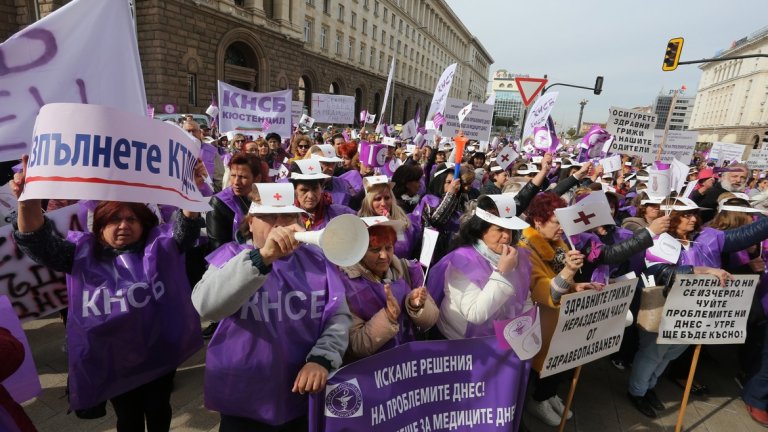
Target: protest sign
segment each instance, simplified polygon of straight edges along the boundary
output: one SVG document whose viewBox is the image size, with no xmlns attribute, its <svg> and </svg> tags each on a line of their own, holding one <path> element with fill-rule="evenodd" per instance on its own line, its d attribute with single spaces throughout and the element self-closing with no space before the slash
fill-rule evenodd
<svg viewBox="0 0 768 432">
<path fill-rule="evenodd" d="M 605 225 L 615 225 L 615 224 L 608 201 L 604 192 L 593 192 L 571 206 L 554 210 L 556 216 L 563 230 L 567 236 L 571 236 Z"/>
<path fill-rule="evenodd" d="M 301 118 L 304 113 L 303 103 L 298 101 L 291 101 L 291 120 L 292 124 L 298 124 Z"/>
<path fill-rule="evenodd" d="M 270 131 L 277 133 L 282 136 L 290 136 L 291 131 L 293 105 L 292 104 L 292 93 L 291 89 L 267 93 L 252 92 L 218 81 L 219 111 L 219 130 L 223 132 L 236 131 L 248 133 L 263 129 L 264 120 L 268 120 L 270 124 Z"/>
<path fill-rule="evenodd" d="M 542 378 L 580 366 L 618 351 L 622 341 L 627 311 L 634 294 L 638 279 L 630 279 L 605 286 L 602 291 L 589 290 L 565 295 L 561 298 L 557 326 L 550 342 L 548 352 L 540 372 Z"/>
<path fill-rule="evenodd" d="M 615 107 L 611 107 L 606 129 L 615 138 L 610 151 L 622 154 L 633 156 L 648 157 L 651 153 L 653 141 L 653 132 L 652 130 L 656 123 L 657 116 L 655 114 L 645 113 L 641 111 L 624 109 Z"/>
<path fill-rule="evenodd" d="M 669 130 L 662 151 L 660 158 L 662 162 L 669 163 L 675 158 L 685 164 L 690 165 L 698 137 L 698 132 L 692 131 Z M 643 163 L 651 163 L 656 160 L 656 156 L 658 153 L 664 133 L 664 130 L 655 129 L 653 132 L 653 143 L 650 152 L 643 155 Z"/>
<path fill-rule="evenodd" d="M 750 169 L 763 170 L 768 170 L 768 149 L 752 149 L 748 160 L 748 164 Z"/>
<path fill-rule="evenodd" d="M 128 1 L 120 0 L 76 0 L 69 3 L 42 19 L 33 23 L 0 44 L 0 157 L 2 161 L 17 159 L 24 153 L 29 153 L 35 118 L 41 107 L 47 103 L 64 102 L 90 103 L 118 108 L 143 116 L 147 115 L 146 97 L 134 26 Z"/>
<path fill-rule="evenodd" d="M 522 138 L 526 139 L 533 136 L 534 132 L 534 128 L 539 127 L 547 126 L 547 121 L 553 108 L 559 94 L 558 92 L 549 92 L 539 97 L 529 110 L 524 127 Z"/>
<path fill-rule="evenodd" d="M 312 114 L 316 121 L 321 123 L 340 124 L 353 124 L 355 117 L 355 112 L 354 110 L 355 100 L 353 96 L 348 96 L 332 94 L 322 94 L 316 93 L 312 95 Z"/>
<path fill-rule="evenodd" d="M 34 360 L 25 334 L 18 318 L 15 314 L 12 306 L 8 297 L 0 294 L 0 327 L 7 330 L 23 345 L 25 354 L 23 362 L 16 371 L 6 379 L 2 381 L 2 385 L 17 403 L 23 403 L 37 396 L 41 390 L 41 384 L 37 372 Z"/>
<path fill-rule="evenodd" d="M 744 343 L 746 336 L 746 325 L 752 301 L 760 276 L 756 275 L 733 275 L 733 279 L 726 282 L 725 287 L 721 287 L 719 278 L 709 275 L 684 275 L 680 274 L 676 276 L 665 303 L 661 320 L 657 342 L 661 344 L 737 344 Z"/>
<path fill-rule="evenodd" d="M 444 113 L 453 78 L 455 74 L 457 66 L 457 63 L 453 63 L 446 68 L 441 75 L 436 85 L 430 105 L 426 120 L 432 120 L 436 113 Z"/>
<path fill-rule="evenodd" d="M 496 157 L 496 161 L 502 170 L 506 170 L 519 156 L 517 152 L 513 149 L 510 144 L 502 149 Z"/>
<path fill-rule="evenodd" d="M 419 261 L 424 267 L 429 267 L 432 260 L 435 248 L 438 240 L 439 232 L 432 228 L 426 227 L 423 231 L 422 249 L 420 254 Z"/>
<path fill-rule="evenodd" d="M 338 370 L 328 381 L 325 392 L 311 396 L 310 404 L 320 409 L 318 423 L 310 425 L 310 430 L 318 432 L 363 431 L 397 431 L 462 430 L 502 431 L 517 430 L 521 417 L 529 366 L 515 355 L 514 350 L 501 350 L 495 336 L 480 338 L 417 342 L 411 342 L 352 363 Z"/>
<path fill-rule="evenodd" d="M 200 153 L 200 142 L 176 126 L 100 105 L 67 104 L 48 104 L 42 108 L 35 124 L 33 143 L 28 162 L 25 188 L 21 199 L 69 199 L 112 200 L 145 203 L 167 204 L 194 211 L 209 210 L 208 200 L 201 195 L 195 182 L 194 169 Z"/>
<path fill-rule="evenodd" d="M 401 134 L 400 132 L 400 138 L 405 139 L 414 138 L 417 134 L 417 126 L 414 120 L 410 120 L 402 126 Z"/>
<path fill-rule="evenodd" d="M 599 164 L 603 167 L 603 171 L 606 173 L 611 173 L 622 170 L 622 163 L 620 155 L 617 154 L 600 160 Z"/>
<path fill-rule="evenodd" d="M 3 264 L 0 268 L 0 296 L 8 296 L 17 316 L 24 322 L 48 315 L 62 309 L 67 306 L 67 292 L 64 273 L 56 272 L 36 263 L 22 253 L 13 240 L 12 236 L 13 228 L 10 224 L 0 228 L 0 257 Z M 45 214 L 52 221 L 56 230 L 62 237 L 66 237 L 68 230 L 83 231 L 82 221 L 77 216 L 79 205 L 68 206 Z"/>
<path fill-rule="evenodd" d="M 719 142 L 714 142 L 709 153 L 709 159 L 716 159 L 720 162 L 725 161 L 739 161 L 743 160 L 743 156 L 747 146 L 742 144 Z"/>
<path fill-rule="evenodd" d="M 446 123 L 443 125 L 442 132 L 444 136 L 455 136 L 461 128 L 466 137 L 471 140 L 486 140 L 491 130 L 493 113 L 493 106 L 484 104 L 472 103 L 472 109 L 468 113 L 459 127 L 459 112 L 467 106 L 469 101 L 451 98 L 448 98 L 445 107 L 445 115 Z"/>
</svg>

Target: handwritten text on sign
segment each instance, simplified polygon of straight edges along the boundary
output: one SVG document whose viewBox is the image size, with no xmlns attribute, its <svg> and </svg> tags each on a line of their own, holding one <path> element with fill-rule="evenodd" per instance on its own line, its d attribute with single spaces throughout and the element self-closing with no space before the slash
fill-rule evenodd
<svg viewBox="0 0 768 432">
<path fill-rule="evenodd" d="M 49 104 L 42 108 L 36 122 L 32 150 L 30 154 L 25 189 L 21 199 L 43 199 L 50 198 L 73 199 L 114 200 L 133 202 L 167 204 L 194 211 L 204 211 L 210 208 L 195 185 L 194 170 L 200 151 L 200 142 L 179 128 L 164 122 L 106 107 L 77 104 Z"/>
<path fill-rule="evenodd" d="M 660 324 L 658 344 L 735 344 L 744 343 L 746 336 L 746 324 L 753 296 L 759 280 L 759 275 L 733 275 L 734 279 L 727 282 L 725 287 L 721 287 L 718 279 L 708 275 L 678 275 L 668 295 Z"/>
<path fill-rule="evenodd" d="M 606 130 L 614 136 L 614 142 L 611 147 L 612 152 L 628 155 L 642 157 L 651 153 L 652 144 L 654 140 L 653 133 L 657 118 L 656 114 L 651 114 L 640 111 L 611 107 Z"/>
<path fill-rule="evenodd" d="M 628 307 L 634 295 L 637 278 L 608 285 L 601 291 L 590 290 L 566 295 L 562 297 L 557 326 L 550 343 L 548 352 L 540 374 L 542 378 L 580 366 L 618 351 L 621 344 Z"/>
<path fill-rule="evenodd" d="M 473 103 L 472 111 L 465 117 L 461 125 L 461 128 L 467 138 L 478 141 L 487 139 L 491 126 L 493 114 L 493 106 L 485 104 Z M 446 122 L 442 129 L 445 136 L 453 136 L 457 134 L 459 129 L 458 112 L 470 103 L 467 101 L 448 97 L 445 109 L 445 114 Z"/>
<path fill-rule="evenodd" d="M 353 96 L 348 96 L 328 94 L 322 94 L 316 93 L 312 95 L 312 115 L 319 123 L 342 124 L 352 124 L 355 118 L 355 114 L 354 110 L 355 100 Z"/>
<path fill-rule="evenodd" d="M 516 357 L 513 350 L 501 350 L 495 337 L 458 340 L 411 342 L 350 364 L 342 368 L 329 380 L 325 393 L 312 397 L 323 398 L 323 427 L 309 429 L 315 431 L 419 431 L 466 430 L 501 431 L 517 430 L 520 419 L 519 408 L 525 393 L 528 369 L 528 365 Z"/>
<path fill-rule="evenodd" d="M 0 295 L 8 296 L 17 315 L 22 322 L 28 321 L 51 314 L 67 306 L 67 292 L 64 274 L 52 270 L 36 263 L 21 253 L 12 238 L 13 226 L 7 225 L 0 229 Z M 46 214 L 53 222 L 56 229 L 63 238 L 69 230 L 84 230 L 77 216 L 79 205 L 75 204 Z"/>
</svg>

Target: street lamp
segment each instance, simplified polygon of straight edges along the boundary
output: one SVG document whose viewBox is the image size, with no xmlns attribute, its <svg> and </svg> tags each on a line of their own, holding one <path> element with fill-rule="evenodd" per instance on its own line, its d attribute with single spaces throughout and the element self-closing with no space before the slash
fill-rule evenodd
<svg viewBox="0 0 768 432">
<path fill-rule="evenodd" d="M 583 100 L 579 102 L 580 107 L 580 111 L 579 118 L 577 125 L 576 135 L 578 135 L 580 132 L 581 127 L 584 108 L 588 101 L 587 99 L 583 99 Z"/>
</svg>

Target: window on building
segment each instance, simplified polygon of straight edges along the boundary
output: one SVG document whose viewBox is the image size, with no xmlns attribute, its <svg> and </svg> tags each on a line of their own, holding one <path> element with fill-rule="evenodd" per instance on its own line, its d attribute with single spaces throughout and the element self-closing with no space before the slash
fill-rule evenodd
<svg viewBox="0 0 768 432">
<path fill-rule="evenodd" d="M 403 31 L 403 21 L 404 20 L 400 19 L 399 20 L 398 30 L 401 32 Z"/>
<path fill-rule="evenodd" d="M 351 26 L 354 30 L 356 28 L 357 22 L 357 15 L 355 12 L 351 12 Z"/>
<path fill-rule="evenodd" d="M 353 61 L 354 57 L 354 49 L 355 41 L 351 36 L 348 41 L 348 59 Z"/>
<path fill-rule="evenodd" d="M 306 4 L 310 6 L 314 7 L 315 3 L 315 1 L 313 0 L 306 0 Z"/>
<path fill-rule="evenodd" d="M 394 37 L 392 34 L 390 37 L 389 45 L 390 49 L 394 49 Z"/>
<path fill-rule="evenodd" d="M 386 44 L 386 33 L 382 28 L 381 33 L 381 40 L 382 44 Z"/>
<path fill-rule="evenodd" d="M 379 52 L 379 70 L 382 74 L 384 70 L 384 58 L 385 54 L 383 50 Z"/>
<path fill-rule="evenodd" d="M 365 10 L 368 10 L 369 8 L 369 0 L 363 0 L 363 6 Z"/>
<path fill-rule="evenodd" d="M 397 53 L 399 54 L 401 51 L 401 42 L 399 39 L 397 42 Z"/>
<path fill-rule="evenodd" d="M 364 64 L 364 60 L 366 49 L 366 45 L 363 43 L 360 44 L 359 58 L 359 62 L 360 64 Z"/>
<path fill-rule="evenodd" d="M 342 39 L 343 35 L 339 33 L 336 34 L 335 45 L 335 54 L 340 56 L 342 53 Z"/>
<path fill-rule="evenodd" d="M 375 68 L 375 53 L 376 51 L 374 47 L 371 47 L 370 49 L 369 64 L 370 68 L 373 69 Z"/>
<path fill-rule="evenodd" d="M 323 12 L 326 14 L 330 14 L 331 0 L 323 0 Z"/>
<path fill-rule="evenodd" d="M 321 26 L 320 35 L 320 41 L 319 39 L 321 49 L 327 49 L 327 37 L 328 27 L 324 26 Z"/>
<path fill-rule="evenodd" d="M 188 104 L 192 106 L 197 106 L 197 78 L 196 74 L 187 74 L 188 96 Z"/>
<path fill-rule="evenodd" d="M 339 21 L 343 23 L 344 22 L 345 10 L 344 5 L 340 4 L 339 3 L 338 10 L 338 21 Z"/>
<path fill-rule="evenodd" d="M 365 35 L 367 35 L 367 31 L 368 23 L 367 19 L 363 19 L 362 22 L 362 33 Z"/>
<path fill-rule="evenodd" d="M 307 19 L 304 24 L 304 42 L 307 43 L 311 44 L 312 43 L 313 23 L 312 21 Z"/>
<path fill-rule="evenodd" d="M 373 40 L 377 40 L 377 37 L 378 29 L 376 25 L 373 25 L 372 28 L 372 36 Z"/>
<path fill-rule="evenodd" d="M 374 16 L 377 16 L 378 18 L 379 13 L 379 9 L 380 3 L 378 0 L 375 0 L 374 3 Z"/>
<path fill-rule="evenodd" d="M 245 0 L 235 0 L 234 2 L 236 6 L 240 7 L 244 7 Z"/>
<path fill-rule="evenodd" d="M 388 19 L 389 12 L 387 8 L 385 7 L 383 10 L 383 21 L 386 23 Z"/>
</svg>

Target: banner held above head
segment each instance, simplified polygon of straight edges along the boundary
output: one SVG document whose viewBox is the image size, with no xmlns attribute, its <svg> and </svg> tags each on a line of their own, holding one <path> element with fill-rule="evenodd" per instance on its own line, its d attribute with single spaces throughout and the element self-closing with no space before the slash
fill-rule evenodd
<svg viewBox="0 0 768 432">
<path fill-rule="evenodd" d="M 458 63 L 453 63 L 446 68 L 441 75 L 436 85 L 428 113 L 426 119 L 431 121 L 436 113 L 444 113 L 447 99 L 457 67 Z"/>
</svg>

